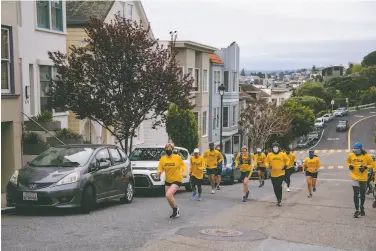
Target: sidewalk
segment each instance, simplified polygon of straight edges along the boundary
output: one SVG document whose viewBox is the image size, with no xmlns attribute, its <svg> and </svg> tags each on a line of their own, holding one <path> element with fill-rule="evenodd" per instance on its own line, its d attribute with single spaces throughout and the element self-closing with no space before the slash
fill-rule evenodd
<svg viewBox="0 0 376 251">
<path fill-rule="evenodd" d="M 149 242 L 140 250 L 145 251 L 169 250 L 202 251 L 221 250 L 225 251 L 238 250 L 251 251 L 272 250 L 279 251 L 296 250 L 329 251 L 351 250 L 376 251 L 376 210 L 371 208 L 372 198 L 366 197 L 366 218 L 353 219 L 352 190 L 350 183 L 346 180 L 347 172 L 341 172 L 335 180 L 327 179 L 318 183 L 318 190 L 312 199 L 307 198 L 307 192 L 305 188 L 297 189 L 290 193 L 284 192 L 284 204 L 282 208 L 276 207 L 274 195 L 259 201 L 252 201 L 236 206 L 209 220 L 198 221 L 190 227 L 172 230 L 168 233 L 161 233 L 158 241 Z M 233 235 L 235 237 L 221 237 L 217 235 Z M 240 233 L 235 231 L 241 231 L 241 236 L 235 236 Z"/>
<path fill-rule="evenodd" d="M 6 200 L 6 195 L 7 194 L 3 193 L 1 195 L 1 208 L 2 212 L 3 212 L 10 210 L 15 208 L 12 207 L 7 207 L 6 204 L 7 203 Z"/>
</svg>

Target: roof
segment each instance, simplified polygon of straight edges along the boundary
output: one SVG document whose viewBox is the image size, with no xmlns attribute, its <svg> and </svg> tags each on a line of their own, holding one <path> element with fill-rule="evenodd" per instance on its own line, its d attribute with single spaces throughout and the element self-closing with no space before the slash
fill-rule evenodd
<svg viewBox="0 0 376 251">
<path fill-rule="evenodd" d="M 178 48 L 189 48 L 194 50 L 201 51 L 209 53 L 212 53 L 217 50 L 217 48 L 206 45 L 191 41 L 187 40 L 186 41 L 182 40 L 178 40 L 177 42 L 176 40 L 175 47 Z"/>
<path fill-rule="evenodd" d="M 224 63 L 220 58 L 219 56 L 214 53 L 210 54 L 209 53 L 209 58 L 211 62 L 211 63 L 215 64 L 219 64 L 223 65 Z"/>
<path fill-rule="evenodd" d="M 90 19 L 90 17 L 96 17 L 104 21 L 115 2 L 116 1 L 66 1 L 67 25 L 68 27 L 81 26 L 85 26 Z"/>
</svg>

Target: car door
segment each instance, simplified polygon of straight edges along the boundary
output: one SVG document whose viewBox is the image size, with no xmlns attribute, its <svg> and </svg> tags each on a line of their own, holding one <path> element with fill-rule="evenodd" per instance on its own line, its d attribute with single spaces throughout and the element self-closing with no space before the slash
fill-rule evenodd
<svg viewBox="0 0 376 251">
<path fill-rule="evenodd" d="M 111 196 L 122 194 L 125 192 L 125 184 L 123 176 L 125 175 L 125 162 L 121 156 L 117 148 L 118 147 L 110 147 L 109 150 L 111 157 L 113 165 L 110 168 L 110 177 L 112 186 L 111 191 Z"/>
<path fill-rule="evenodd" d="M 109 162 L 109 166 L 111 166 L 111 161 L 109 153 L 107 149 L 108 148 L 105 148 L 98 151 L 95 156 L 92 160 L 90 166 L 90 170 L 92 170 L 93 174 L 93 180 L 92 182 L 95 187 L 98 200 L 107 197 L 110 192 L 111 189 L 110 184 L 110 176 L 109 167 L 105 168 L 100 168 L 101 163 L 105 163 L 105 161 Z"/>
</svg>

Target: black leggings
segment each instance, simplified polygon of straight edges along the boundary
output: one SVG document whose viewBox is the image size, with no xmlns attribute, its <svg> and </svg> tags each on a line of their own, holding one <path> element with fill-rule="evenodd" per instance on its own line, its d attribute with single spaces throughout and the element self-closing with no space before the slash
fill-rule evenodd
<svg viewBox="0 0 376 251">
<path fill-rule="evenodd" d="M 194 176 L 191 176 L 190 183 L 191 181 L 192 188 L 195 193 L 196 191 L 196 185 L 198 189 L 198 193 L 201 194 L 202 192 L 202 186 L 201 188 L 202 183 L 202 179 L 198 179 Z"/>
<path fill-rule="evenodd" d="M 275 177 L 271 177 L 272 184 L 274 189 L 274 192 L 278 202 L 281 202 L 282 200 L 282 184 L 285 179 L 285 178 L 284 174 L 283 176 Z"/>
<path fill-rule="evenodd" d="M 287 185 L 287 187 L 290 187 L 290 178 L 293 172 L 293 167 L 291 168 L 286 170 L 285 173 L 285 181 Z"/>
<path fill-rule="evenodd" d="M 360 195 L 360 208 L 364 208 L 365 196 L 366 191 L 367 187 L 367 182 L 364 182 L 360 181 L 359 184 L 359 186 L 353 186 L 354 196 L 353 198 L 354 202 L 355 208 L 358 212 L 359 208 L 359 193 Z"/>
</svg>

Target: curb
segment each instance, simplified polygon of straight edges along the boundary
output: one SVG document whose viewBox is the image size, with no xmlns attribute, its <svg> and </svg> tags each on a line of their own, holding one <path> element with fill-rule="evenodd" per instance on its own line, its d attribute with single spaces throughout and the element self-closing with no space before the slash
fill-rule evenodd
<svg viewBox="0 0 376 251">
<path fill-rule="evenodd" d="M 4 214 L 2 213 L 7 213 L 12 211 L 16 208 L 14 207 L 3 207 L 5 208 L 1 208 L 1 213 Z"/>
</svg>

